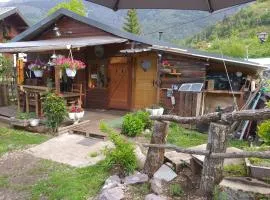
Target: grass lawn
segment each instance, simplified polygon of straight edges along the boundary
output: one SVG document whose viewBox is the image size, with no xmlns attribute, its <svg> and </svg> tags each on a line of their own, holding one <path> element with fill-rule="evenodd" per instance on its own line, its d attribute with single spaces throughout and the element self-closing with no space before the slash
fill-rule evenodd
<svg viewBox="0 0 270 200">
<path fill-rule="evenodd" d="M 0 130 L 0 156 L 7 152 L 24 148 L 30 145 L 37 144 L 39 144 L 49 139 L 49 136 L 45 135 L 35 134 L 23 131 L 16 130 L 14 129 L 1 127 Z"/>
<path fill-rule="evenodd" d="M 167 142 L 181 147 L 190 147 L 207 143 L 208 137 L 208 135 L 207 134 L 203 134 L 194 130 L 192 130 L 186 129 L 174 123 L 170 124 L 169 133 L 167 138 Z M 228 142 L 228 146 L 230 146 L 242 149 L 249 146 L 247 141 L 235 140 L 229 140 Z"/>
<path fill-rule="evenodd" d="M 102 162 L 96 165 L 83 168 L 75 168 L 64 165 L 57 164 L 49 161 L 44 161 L 43 167 L 44 165 L 47 169 L 52 168 L 51 172 L 49 172 L 48 178 L 39 182 L 33 186 L 32 191 L 32 199 L 37 200 L 42 196 L 46 199 L 52 200 L 56 199 L 77 200 L 88 199 L 86 198 L 96 196 L 104 182 L 109 175 L 109 173 L 107 169 Z"/>
</svg>

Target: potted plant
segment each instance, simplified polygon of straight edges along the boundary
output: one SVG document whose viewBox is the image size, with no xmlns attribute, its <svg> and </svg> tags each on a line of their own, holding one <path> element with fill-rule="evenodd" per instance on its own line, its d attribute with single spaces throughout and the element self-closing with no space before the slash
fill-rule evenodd
<svg viewBox="0 0 270 200">
<path fill-rule="evenodd" d="M 67 76 L 73 78 L 76 76 L 77 70 L 84 69 L 86 67 L 85 63 L 84 63 L 81 61 L 70 58 L 67 58 L 64 57 L 56 59 L 56 65 L 61 67 L 62 69 L 66 71 Z"/>
<path fill-rule="evenodd" d="M 72 105 L 70 109 L 68 114 L 70 119 L 72 120 L 76 120 L 77 121 L 81 119 L 82 117 L 83 119 L 84 114 L 84 110 L 79 106 Z"/>
<path fill-rule="evenodd" d="M 164 108 L 160 106 L 156 105 L 152 105 L 150 108 L 146 108 L 146 111 L 150 113 L 150 115 L 156 116 L 160 116 L 163 115 L 164 111 Z"/>
<path fill-rule="evenodd" d="M 46 65 L 39 61 L 36 61 L 36 62 L 29 65 L 28 68 L 29 70 L 33 71 L 33 72 L 35 76 L 35 77 L 39 78 L 43 76 L 43 73 L 46 68 Z"/>
<path fill-rule="evenodd" d="M 264 179 L 266 177 L 270 178 L 270 159 L 250 158 L 246 159 L 245 158 L 246 163 L 249 173 L 252 177 L 260 179 Z M 248 149 L 248 150 L 253 151 L 270 151 L 270 120 L 267 120 L 263 122 L 258 126 L 258 136 L 262 139 L 263 143 L 264 144 L 259 147 L 253 147 Z"/>
</svg>

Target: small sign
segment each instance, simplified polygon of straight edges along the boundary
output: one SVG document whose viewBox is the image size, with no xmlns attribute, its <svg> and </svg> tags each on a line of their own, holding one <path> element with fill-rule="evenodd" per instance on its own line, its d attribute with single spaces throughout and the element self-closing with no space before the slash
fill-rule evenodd
<svg viewBox="0 0 270 200">
<path fill-rule="evenodd" d="M 173 90 L 171 89 L 167 89 L 167 97 L 170 98 L 173 96 Z"/>
<path fill-rule="evenodd" d="M 91 74 L 91 79 L 97 79 L 97 74 Z"/>
</svg>

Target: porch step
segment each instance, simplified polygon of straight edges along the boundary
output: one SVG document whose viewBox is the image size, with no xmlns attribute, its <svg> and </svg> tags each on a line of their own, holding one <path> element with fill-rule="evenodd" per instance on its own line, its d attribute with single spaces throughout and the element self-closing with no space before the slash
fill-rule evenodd
<svg viewBox="0 0 270 200">
<path fill-rule="evenodd" d="M 99 129 L 97 129 L 95 125 L 90 121 L 87 123 L 82 124 L 70 129 L 71 132 L 75 134 L 81 134 L 86 136 L 87 137 L 92 137 L 102 139 L 106 139 L 107 135 L 103 134 Z"/>
</svg>

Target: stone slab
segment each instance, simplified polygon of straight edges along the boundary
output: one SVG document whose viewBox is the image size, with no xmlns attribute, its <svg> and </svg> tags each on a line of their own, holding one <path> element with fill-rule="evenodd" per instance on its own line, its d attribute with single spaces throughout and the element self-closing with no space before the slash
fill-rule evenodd
<svg viewBox="0 0 270 200">
<path fill-rule="evenodd" d="M 104 141 L 99 139 L 89 138 L 80 135 L 70 134 L 62 134 L 43 143 L 27 150 L 26 151 L 36 157 L 51 160 L 57 162 L 67 164 L 76 167 L 83 167 L 93 165 L 106 158 L 102 153 L 102 151 L 106 146 L 113 147 L 112 143 L 108 141 Z M 91 153 L 97 153 L 97 157 L 90 157 Z"/>
<path fill-rule="evenodd" d="M 155 175 L 154 173 L 154 178 L 166 181 L 168 182 L 173 180 L 173 179 L 177 177 L 177 175 L 171 168 L 164 164 L 156 171 Z"/>
</svg>

